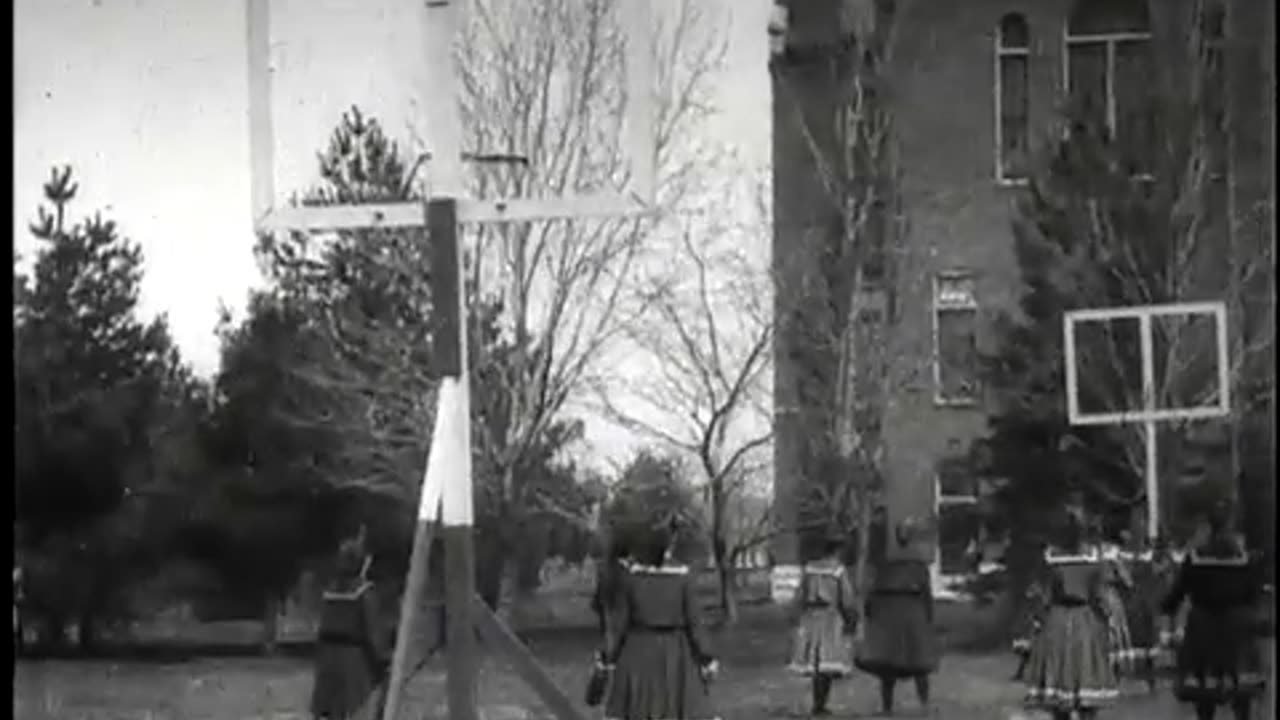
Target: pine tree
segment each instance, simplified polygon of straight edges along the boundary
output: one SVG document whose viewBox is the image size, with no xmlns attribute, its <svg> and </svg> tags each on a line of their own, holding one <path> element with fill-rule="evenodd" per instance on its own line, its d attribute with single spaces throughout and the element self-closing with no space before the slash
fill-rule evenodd
<svg viewBox="0 0 1280 720">
<path fill-rule="evenodd" d="M 15 282 L 16 487 L 17 519 L 34 570 L 29 585 L 36 602 L 44 605 L 56 634 L 65 620 L 79 616 L 82 643 L 91 643 L 94 619 L 119 599 L 117 591 L 127 580 L 145 531 L 136 504 L 126 507 L 125 500 L 151 483 L 153 430 L 174 373 L 182 366 L 162 317 L 147 323 L 137 317 L 143 261 L 140 247 L 120 236 L 116 224 L 98 214 L 76 223 L 68 217 L 77 189 L 70 167 L 55 170 L 44 187 L 45 201 L 30 229 L 39 243 L 31 276 Z"/>
<path fill-rule="evenodd" d="M 1066 427 L 1062 353 L 1062 313 L 1077 308 L 1131 306 L 1233 298 L 1232 294 L 1275 278 L 1270 249 L 1246 248 L 1233 239 L 1234 211 L 1227 198 L 1229 140 L 1222 7 L 1217 3 L 1195 3 L 1186 8 L 1184 45 L 1169 47 L 1180 63 L 1173 72 L 1154 73 L 1148 88 L 1146 123 L 1129 125 L 1130 136 L 1116 139 L 1085 106 L 1068 107 L 1055 138 L 1018 206 L 1014 231 L 1015 251 L 1025 287 L 1019 311 L 997 319 L 998 350 L 987 359 L 985 381 L 997 409 L 981 459 L 991 475 L 1010 480 L 997 499 L 1009 517 L 1031 528 L 1043 525 L 1035 510 L 1051 508 L 1070 484 L 1082 487 L 1100 511 L 1144 510 L 1142 427 L 1076 428 Z M 1153 323 L 1156 363 L 1154 400 L 1159 408 L 1205 401 L 1217 382 L 1213 328 L 1174 317 Z M 1087 356 L 1079 367 L 1081 404 L 1096 409 L 1136 408 L 1143 403 L 1137 333 L 1112 324 L 1106 331 L 1079 331 L 1076 345 Z M 1265 408 L 1266 394 L 1242 391 L 1260 376 L 1259 367 L 1272 348 L 1274 327 L 1228 327 L 1233 339 L 1227 371 L 1237 417 L 1247 418 Z M 1159 426 L 1161 484 L 1199 450 L 1188 439 L 1189 423 L 1164 423 Z M 1186 505 L 1166 489 L 1161 526 L 1177 533 L 1186 522 Z M 1228 323 L 1242 323 L 1244 313 L 1232 307 Z M 1230 485 L 1230 478 L 1218 477 L 1218 486 Z"/>
<path fill-rule="evenodd" d="M 54 171 L 44 194 L 53 211 L 43 205 L 30 229 L 40 243 L 30 281 L 18 290 L 15 304 L 18 395 L 18 430 L 24 440 L 18 449 L 19 513 L 35 543 L 50 532 L 75 528 L 88 519 L 112 510 L 124 494 L 134 456 L 143 449 L 145 419 L 173 348 L 163 318 L 145 324 L 137 316 L 143 262 L 140 247 L 119 236 L 116 224 L 99 215 L 73 225 L 66 218 L 77 189 L 69 168 Z"/>
<path fill-rule="evenodd" d="M 365 521 L 382 558 L 407 553 L 415 525 L 419 486 L 433 422 L 436 379 L 432 366 L 430 248 L 420 228 L 372 229 L 336 231 L 321 241 L 302 233 L 262 238 L 257 253 L 271 286 L 252 298 L 243 324 L 223 327 L 223 367 L 218 380 L 220 451 L 229 465 L 224 507 L 205 527 L 200 544 L 207 556 L 217 549 L 212 528 L 225 535 L 240 525 L 245 544 L 263 539 L 261 582 L 273 592 L 284 591 L 308 561 L 331 549 L 341 529 Z M 514 473 L 521 486 L 508 494 L 496 479 L 497 439 L 506 437 L 509 382 L 516 355 L 500 324 L 502 305 L 481 297 L 471 303 L 469 319 L 475 472 L 478 588 L 496 606 L 507 561 L 517 557 L 539 567 L 544 557 L 524 558 L 526 532 L 540 534 L 539 502 L 573 508 L 550 524 L 563 523 L 585 503 L 563 480 L 568 467 L 557 463 L 559 449 L 581 437 L 577 424 L 553 422 L 524 445 Z M 318 205 L 415 200 L 413 173 L 377 121 L 354 109 L 344 114 L 319 159 L 320 183 L 301 202 Z M 255 506 L 253 513 L 232 511 L 237 503 Z M 524 353 L 537 362 L 536 347 Z M 343 509 L 330 511 L 335 497 Z M 291 503 L 270 498 L 294 497 Z"/>
</svg>

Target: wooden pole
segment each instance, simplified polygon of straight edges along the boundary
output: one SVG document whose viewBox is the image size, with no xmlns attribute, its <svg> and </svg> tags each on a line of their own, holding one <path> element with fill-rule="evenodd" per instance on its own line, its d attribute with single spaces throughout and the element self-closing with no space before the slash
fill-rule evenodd
<svg viewBox="0 0 1280 720">
<path fill-rule="evenodd" d="M 248 84 L 249 94 L 248 103 L 251 174 L 250 178 L 251 216 L 255 223 L 260 222 L 272 207 L 274 192 L 274 142 L 270 56 L 270 0 L 246 0 L 246 33 Z"/>
<path fill-rule="evenodd" d="M 445 583 L 447 680 L 446 693 L 451 720 L 477 720 L 475 632 L 472 616 L 472 598 L 475 593 L 475 563 L 473 541 L 473 502 L 471 488 L 470 423 L 466 341 L 466 305 L 463 286 L 455 199 L 437 198 L 428 203 L 428 231 L 433 250 L 434 306 L 442 324 L 434 351 L 445 374 L 441 391 L 452 401 L 440 405 L 440 433 L 432 440 L 433 455 L 439 451 L 443 486 L 441 535 L 445 545 Z"/>
<path fill-rule="evenodd" d="M 477 631 L 491 649 L 500 649 L 506 653 L 514 669 L 529 685 L 551 711 L 554 717 L 560 720 L 587 720 L 584 716 L 543 670 L 537 658 L 506 625 L 502 623 L 480 597 L 476 596 L 473 600 L 474 617 Z"/>
<path fill-rule="evenodd" d="M 1148 512 L 1148 536 L 1153 546 L 1160 533 L 1160 495 L 1158 467 L 1158 430 L 1156 422 L 1149 420 L 1144 423 L 1145 478 Z M 1142 382 L 1143 410 L 1155 410 L 1155 378 L 1153 348 L 1153 323 L 1151 314 L 1144 314 L 1139 317 L 1140 340 L 1142 364 Z"/>
<path fill-rule="evenodd" d="M 427 472 L 423 482 L 418 518 L 406 584 L 402 598 L 395 644 L 388 682 L 387 696 L 382 715 L 383 720 L 396 720 L 401 694 L 408 675 L 409 647 L 418 623 L 417 611 L 426 594 L 430 549 L 433 539 L 432 526 L 439 519 L 442 491 L 441 472 L 432 472 L 432 465 L 429 458 Z M 436 430 L 440 429 L 442 413 L 437 413 Z"/>
<path fill-rule="evenodd" d="M 654 48 L 652 44 L 651 20 L 649 0 L 629 0 L 621 4 L 623 27 L 633 30 L 627 36 L 625 48 L 627 109 L 625 117 L 627 142 L 633 149 L 632 165 L 630 169 L 631 183 L 635 196 L 644 204 L 653 203 L 655 192 L 656 145 L 653 141 L 655 124 L 653 74 L 652 68 Z"/>
<path fill-rule="evenodd" d="M 475 583 L 471 473 L 470 411 L 465 287 L 458 221 L 458 199 L 466 195 L 462 165 L 462 128 L 457 106 L 457 76 L 453 51 L 461 14 L 460 0 L 425 0 L 422 17 L 425 33 L 425 67 L 429 81 L 423 91 L 440 101 L 427 103 L 433 148 L 427 220 L 429 239 L 432 245 L 433 301 L 436 315 L 442 323 L 433 353 L 441 364 L 444 385 L 454 384 L 457 402 L 450 410 L 442 435 L 432 440 L 433 447 L 449 448 L 441 467 L 444 473 L 441 534 L 445 547 L 446 652 L 448 671 L 446 691 L 450 720 L 477 720 L 475 636 L 471 604 Z"/>
</svg>

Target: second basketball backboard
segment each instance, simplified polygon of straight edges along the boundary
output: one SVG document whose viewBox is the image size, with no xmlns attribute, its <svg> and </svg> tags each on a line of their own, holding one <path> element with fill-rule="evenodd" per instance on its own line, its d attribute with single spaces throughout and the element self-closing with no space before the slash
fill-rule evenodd
<svg viewBox="0 0 1280 720">
<path fill-rule="evenodd" d="M 1064 358 L 1068 416 L 1072 425 L 1108 425 L 1122 423 L 1205 419 L 1226 416 L 1230 411 L 1230 375 L 1226 311 L 1223 302 L 1198 302 L 1069 311 L 1064 318 Z"/>
</svg>

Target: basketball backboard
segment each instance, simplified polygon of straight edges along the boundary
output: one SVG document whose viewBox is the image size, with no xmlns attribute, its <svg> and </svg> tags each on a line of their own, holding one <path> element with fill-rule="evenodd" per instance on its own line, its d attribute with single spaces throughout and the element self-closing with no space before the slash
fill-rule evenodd
<svg viewBox="0 0 1280 720">
<path fill-rule="evenodd" d="M 1230 374 L 1225 303 L 1219 302 L 1198 302 L 1069 311 L 1064 316 L 1064 360 L 1068 414 L 1071 425 L 1106 425 L 1122 423 L 1205 419 L 1226 416 L 1230 411 Z M 1116 386 L 1104 406 L 1089 407 L 1084 398 L 1090 364 L 1106 363 Z M 1112 351 L 1104 354 L 1096 349 L 1104 343 Z M 1137 353 L 1115 350 L 1130 345 Z M 1138 402 L 1125 403 L 1124 398 L 1136 398 Z M 1128 385 L 1128 393 L 1119 385 Z"/>
<path fill-rule="evenodd" d="M 534 155 L 532 147 L 466 148 L 457 102 L 421 102 L 430 196 L 457 198 L 458 221 L 463 223 L 516 222 L 556 218 L 627 216 L 650 212 L 654 198 L 656 153 L 653 26 L 649 0 L 619 0 L 611 19 L 621 39 L 621 129 L 616 138 L 603 139 L 617 143 L 624 170 L 596 187 L 575 187 L 575 194 L 550 197 L 473 197 L 469 192 L 463 157 L 496 152 L 526 157 Z M 280 107 L 273 66 L 278 54 L 272 23 L 286 21 L 299 3 L 276 0 L 247 0 L 247 31 L 252 210 L 256 229 L 332 230 L 354 227 L 410 227 L 423 225 L 424 212 L 420 203 L 390 203 L 335 207 L 291 207 L 282 202 L 277 194 L 277 130 L 273 105 Z M 473 0 L 381 0 L 381 5 L 394 6 L 396 14 L 372 21 L 394 25 L 397 18 L 415 17 L 422 25 L 421 46 L 416 55 L 426 68 L 424 82 L 431 91 L 426 96 L 459 98 L 458 38 Z M 485 3 L 492 14 L 523 0 L 503 0 Z M 460 152 L 441 152 L 439 148 L 459 148 Z M 325 12 L 319 2 L 314 12 Z M 403 65 L 408 59 L 396 58 Z"/>
</svg>

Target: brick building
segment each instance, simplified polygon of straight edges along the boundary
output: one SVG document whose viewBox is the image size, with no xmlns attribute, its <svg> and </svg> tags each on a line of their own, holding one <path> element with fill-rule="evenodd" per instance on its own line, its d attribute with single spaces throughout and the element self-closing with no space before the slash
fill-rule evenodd
<svg viewBox="0 0 1280 720">
<path fill-rule="evenodd" d="M 1132 96 L 1158 72 L 1175 72 L 1165 50 L 1186 35 L 1179 18 L 1191 0 L 965 0 L 961 1 L 861 0 L 776 0 L 786 31 L 775 40 L 771 71 L 773 87 L 774 260 L 779 308 L 804 292 L 805 265 L 821 261 L 804 239 L 832 229 L 829 211 L 813 199 L 822 193 L 811 143 L 827 136 L 804 133 L 796 121 L 798 110 L 820 118 L 845 79 L 817 69 L 823 56 L 847 51 L 850 39 L 886 22 L 886 8 L 894 6 L 894 53 L 887 73 L 902 171 L 901 202 L 907 225 L 905 239 L 922 261 L 894 283 L 911 353 L 930 365 L 917 381 L 901 384 L 882 422 L 886 448 L 886 500 L 891 518 L 938 513 L 941 570 L 954 572 L 975 525 L 965 518 L 985 487 L 959 460 L 987 427 L 972 360 L 972 348 L 987 342 L 984 315 L 1017 302 L 1021 284 L 1012 252 L 1011 200 L 1023 185 L 1029 154 L 1052 127 L 1066 93 L 1093 93 L 1118 138 L 1135 131 Z M 1232 123 L 1227 145 L 1229 196 L 1234 208 L 1261 208 L 1265 212 L 1236 212 L 1231 233 L 1222 237 L 1238 253 L 1272 243 L 1274 196 L 1274 2 L 1220 0 L 1225 5 L 1226 79 Z M 806 436 L 814 433 L 793 359 L 803 341 L 781 318 L 775 351 L 775 501 L 783 517 L 797 513 L 797 498 L 816 470 L 806 453 Z M 1273 322 L 1273 286 L 1244 289 L 1231 314 L 1252 323 Z M 1273 404 L 1239 452 L 1260 459 L 1274 457 L 1270 423 Z M 794 538 L 782 538 L 773 551 L 782 564 L 796 558 Z M 1256 498 L 1274 507 L 1269 482 Z"/>
</svg>

